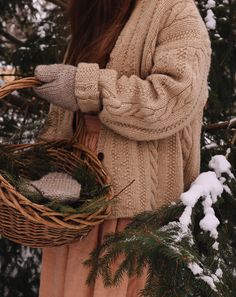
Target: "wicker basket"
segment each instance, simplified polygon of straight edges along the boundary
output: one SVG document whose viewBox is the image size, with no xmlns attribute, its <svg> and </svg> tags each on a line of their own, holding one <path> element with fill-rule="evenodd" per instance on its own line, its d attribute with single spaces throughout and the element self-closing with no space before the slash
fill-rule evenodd
<svg viewBox="0 0 236 297">
<path fill-rule="evenodd" d="M 88 214 L 89 213 L 80 214 L 66 215 L 55 211 L 45 206 L 37 204 L 32 202 L 21 194 L 0 174 L 0 234 L 5 237 L 15 242 L 28 246 L 37 248 L 58 246 L 71 243 L 82 238 L 87 235 L 94 226 L 101 223 L 107 218 L 110 213 L 110 206 L 103 207 L 94 213 Z M 59 167 L 61 171 L 70 174 L 74 168 L 81 164 L 85 163 L 92 169 L 101 185 L 110 184 L 110 179 L 96 155 L 83 145 L 75 142 L 76 136 L 70 141 L 66 140 L 51 142 L 42 142 L 34 144 L 7 144 L 9 151 L 16 152 L 29 149 L 38 146 L 46 146 L 47 152 L 53 159 Z M 27 78 L 15 81 L 6 85 L 0 89 L 0 99 L 18 89 L 27 88 L 39 85 L 39 82 L 34 78 Z M 112 188 L 110 188 L 106 200 L 112 199 Z M 79 124 L 76 135 L 81 127 Z M 27 177 L 27 172 L 22 173 Z M 29 158 L 33 157 L 29 155 Z"/>
</svg>

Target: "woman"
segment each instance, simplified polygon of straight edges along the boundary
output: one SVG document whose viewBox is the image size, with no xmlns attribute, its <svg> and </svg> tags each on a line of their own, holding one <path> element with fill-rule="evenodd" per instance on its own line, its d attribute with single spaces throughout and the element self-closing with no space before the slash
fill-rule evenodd
<svg viewBox="0 0 236 297">
<path fill-rule="evenodd" d="M 119 288 L 104 288 L 102 282 L 99 278 L 93 287 L 86 287 L 85 282 L 88 272 L 82 264 L 92 250 L 102 239 L 105 233 L 121 231 L 135 214 L 147 210 L 155 209 L 178 200 L 180 195 L 199 174 L 200 158 L 200 137 L 203 109 L 208 97 L 208 86 L 207 82 L 211 58 L 211 47 L 209 37 L 204 23 L 193 0 L 73 0 L 71 4 L 71 41 L 67 54 L 66 64 L 44 65 L 38 66 L 35 71 L 35 76 L 45 84 L 34 89 L 40 96 L 52 103 L 47 121 L 39 139 L 46 140 L 69 138 L 73 135 L 74 113 L 78 111 L 84 116 L 87 133 L 86 137 L 80 140 L 97 153 L 112 178 L 115 193 L 120 192 L 130 181 L 135 180 L 133 184 L 120 194 L 109 219 L 99 226 L 94 228 L 88 236 L 81 241 L 62 247 L 44 249 L 40 289 L 40 297 L 96 297 L 113 295 L 115 297 L 138 296 L 139 289 L 143 288 L 146 278 L 145 272 L 141 278 L 125 279 Z"/>
</svg>

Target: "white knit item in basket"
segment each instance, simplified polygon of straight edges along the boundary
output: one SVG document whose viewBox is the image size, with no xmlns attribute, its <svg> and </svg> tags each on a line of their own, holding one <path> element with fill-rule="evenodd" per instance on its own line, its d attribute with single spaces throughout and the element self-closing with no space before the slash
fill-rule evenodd
<svg viewBox="0 0 236 297">
<path fill-rule="evenodd" d="M 80 196 L 81 186 L 78 182 L 69 175 L 65 173 L 58 172 L 54 172 L 48 174 L 44 176 L 41 179 L 34 181 L 29 182 L 35 187 L 30 187 L 30 191 L 37 192 L 36 188 L 37 189 L 41 192 L 43 196 L 51 200 L 58 200 L 63 201 L 70 200 L 79 199 Z"/>
</svg>

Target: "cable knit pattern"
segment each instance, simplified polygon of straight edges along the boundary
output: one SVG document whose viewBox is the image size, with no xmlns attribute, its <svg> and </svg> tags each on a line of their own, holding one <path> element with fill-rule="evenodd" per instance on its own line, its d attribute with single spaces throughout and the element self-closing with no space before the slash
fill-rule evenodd
<svg viewBox="0 0 236 297">
<path fill-rule="evenodd" d="M 135 178 L 134 183 L 119 195 L 117 202 L 112 211 L 111 218 L 131 217 L 137 213 L 159 207 L 167 203 L 178 200 L 180 195 L 199 174 L 200 162 L 200 138 L 203 108 L 208 98 L 208 87 L 207 83 L 212 53 L 209 36 L 204 23 L 193 0 L 139 0 L 133 12 L 121 33 L 110 55 L 109 61 L 105 69 L 99 69 L 98 64 L 80 63 L 77 68 L 75 84 L 75 91 L 79 107 L 84 112 L 96 111 L 102 124 L 98 142 L 97 152 L 104 152 L 104 158 L 103 163 L 112 178 L 115 194 Z M 57 122 L 57 128 L 63 131 L 65 127 Z M 64 111 L 64 119 L 68 117 L 68 112 Z"/>
<path fill-rule="evenodd" d="M 99 69 L 98 64 L 94 64 L 80 63 L 78 66 L 78 70 L 76 74 L 76 80 L 77 84 L 75 90 L 75 94 L 79 99 L 79 106 L 81 111 L 83 112 L 100 111 L 101 107 L 101 103 L 99 99 L 99 93 L 98 86 L 97 82 L 99 78 Z"/>
<path fill-rule="evenodd" d="M 158 141 L 151 141 L 153 142 L 148 142 L 148 146 L 150 153 L 150 166 L 151 184 L 151 196 L 150 203 L 153 209 L 157 207 L 156 194 L 158 191 L 158 182 L 157 178 L 158 174 L 158 170 L 160 170 L 158 162 Z"/>
</svg>

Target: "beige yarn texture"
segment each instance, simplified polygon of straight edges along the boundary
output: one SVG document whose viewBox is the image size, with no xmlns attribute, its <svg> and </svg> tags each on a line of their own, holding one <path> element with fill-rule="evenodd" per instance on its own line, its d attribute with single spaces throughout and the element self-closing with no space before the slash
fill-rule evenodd
<svg viewBox="0 0 236 297">
<path fill-rule="evenodd" d="M 111 218 L 118 218 L 131 217 L 140 212 L 155 209 L 172 202 L 178 201 L 181 193 L 188 188 L 193 180 L 198 176 L 200 169 L 200 137 L 202 124 L 203 110 L 208 98 L 208 77 L 212 54 L 210 39 L 204 22 L 193 0 L 139 0 L 130 18 L 123 29 L 110 55 L 109 61 L 105 69 L 99 69 L 98 64 L 86 63 L 80 63 L 77 68 L 75 83 L 75 93 L 77 97 L 80 110 L 84 112 L 99 110 L 101 103 L 103 107 L 98 116 L 101 122 L 101 128 L 98 141 L 97 153 L 102 152 L 104 156 L 103 163 L 112 179 L 115 194 L 133 180 L 133 184 L 120 194 L 116 204 L 112 208 Z M 48 117 L 47 123 L 39 139 L 46 140 L 69 138 L 72 134 L 72 113 L 52 105 Z"/>
<path fill-rule="evenodd" d="M 35 186 L 44 196 L 45 197 L 51 200 L 55 200 L 64 201 L 78 199 L 80 195 L 81 187 L 81 185 L 74 179 L 69 175 L 65 173 L 55 172 L 48 174 L 44 176 L 39 180 L 30 182 L 34 187 L 29 187 L 27 188 L 31 191 L 36 192 L 38 191 L 34 188 Z"/>
</svg>

